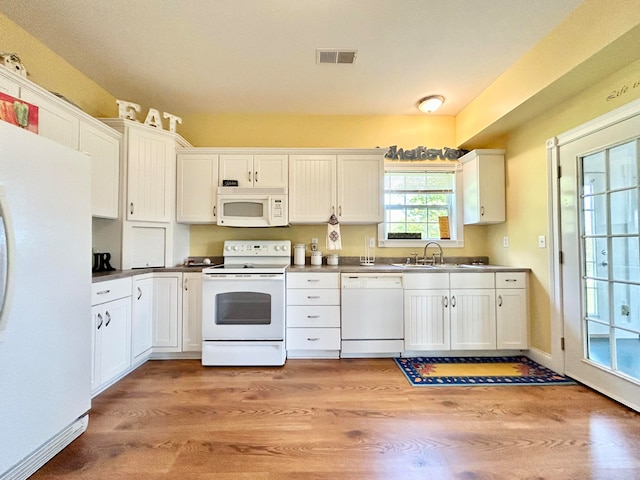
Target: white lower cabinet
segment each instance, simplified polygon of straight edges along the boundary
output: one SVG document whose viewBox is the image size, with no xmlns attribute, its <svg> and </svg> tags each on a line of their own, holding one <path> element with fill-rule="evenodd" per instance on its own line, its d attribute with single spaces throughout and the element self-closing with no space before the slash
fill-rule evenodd
<svg viewBox="0 0 640 480">
<path fill-rule="evenodd" d="M 182 297 L 181 291 L 182 283 L 182 273 L 153 273 L 153 313 L 152 346 L 154 353 L 159 352 L 180 352 L 182 349 Z"/>
<path fill-rule="evenodd" d="M 405 335 L 404 346 L 406 351 L 417 350 L 450 350 L 449 273 L 433 273 L 431 274 L 413 274 L 404 276 L 404 309 Z"/>
<path fill-rule="evenodd" d="M 340 324 L 340 280 L 339 273 L 303 273 L 287 272 L 287 316 L 286 341 L 287 357 L 292 358 L 338 358 L 341 344 Z"/>
<path fill-rule="evenodd" d="M 92 362 L 91 391 L 93 396 L 105 389 L 122 376 L 131 365 L 131 278 L 124 278 L 96 283 L 92 285 L 92 321 L 93 325 L 92 344 Z"/>
<path fill-rule="evenodd" d="M 132 363 L 136 364 L 144 362 L 148 357 L 151 351 L 152 345 L 153 315 L 153 307 L 154 303 L 153 294 L 153 281 L 152 274 L 147 274 L 134 277 L 133 284 L 132 311 L 132 331 L 131 335 L 132 341 Z"/>
<path fill-rule="evenodd" d="M 504 273 L 499 271 L 496 275 L 496 309 L 497 349 L 527 349 L 529 345 L 528 338 L 528 302 L 527 275 L 523 272 Z"/>
<path fill-rule="evenodd" d="M 182 303 L 182 352 L 202 352 L 202 272 L 193 273 L 183 273 L 183 280 Z"/>
<path fill-rule="evenodd" d="M 405 351 L 514 350 L 528 348 L 528 307 L 526 281 L 528 275 L 524 272 L 453 272 L 449 273 L 417 273 L 404 275 Z"/>
</svg>

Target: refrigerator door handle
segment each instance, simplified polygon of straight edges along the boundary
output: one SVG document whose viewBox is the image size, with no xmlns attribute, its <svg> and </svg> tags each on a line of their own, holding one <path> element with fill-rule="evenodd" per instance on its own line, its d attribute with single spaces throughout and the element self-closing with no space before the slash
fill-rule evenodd
<svg viewBox="0 0 640 480">
<path fill-rule="evenodd" d="M 11 270 L 11 263 L 10 261 L 13 250 L 13 240 L 11 228 L 11 222 L 6 194 L 4 186 L 0 185 L 0 342 L 4 341 L 4 336 L 8 321 L 8 312 L 12 281 L 10 276 Z"/>
</svg>

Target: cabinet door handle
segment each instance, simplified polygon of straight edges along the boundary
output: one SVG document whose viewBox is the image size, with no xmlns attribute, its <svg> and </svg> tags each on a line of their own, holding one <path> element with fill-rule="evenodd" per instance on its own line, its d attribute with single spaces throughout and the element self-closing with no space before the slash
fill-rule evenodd
<svg viewBox="0 0 640 480">
<path fill-rule="evenodd" d="M 101 295 L 108 294 L 110 291 L 110 289 L 105 289 L 107 290 L 102 290 L 97 292 L 97 295 Z"/>
<path fill-rule="evenodd" d="M 481 206 L 480 213 L 481 211 L 481 216 L 484 216 L 485 212 L 485 210 L 484 206 Z"/>
<path fill-rule="evenodd" d="M 456 300 L 455 296 L 452 296 L 451 299 L 451 305 L 452 307 L 456 307 Z"/>
<path fill-rule="evenodd" d="M 102 326 L 103 324 L 103 319 L 102 314 L 98 313 L 97 317 L 98 317 L 99 322 L 97 326 L 98 331 Z"/>
<path fill-rule="evenodd" d="M 138 300 L 140 300 L 142 296 L 142 291 L 140 287 L 137 287 L 138 294 L 137 299 Z"/>
<path fill-rule="evenodd" d="M 132 202 L 130 202 L 130 214 L 133 215 L 134 213 L 134 203 Z"/>
<path fill-rule="evenodd" d="M 250 170 L 248 173 L 248 181 L 251 182 L 252 173 Z"/>
<path fill-rule="evenodd" d="M 339 212 L 338 215 L 341 216 L 342 216 L 342 209 L 341 204 L 338 208 Z"/>
<path fill-rule="evenodd" d="M 444 308 L 447 308 L 448 306 L 448 296 L 443 296 L 443 304 Z"/>
<path fill-rule="evenodd" d="M 502 299 L 501 295 L 499 295 L 498 298 L 498 306 L 501 307 L 503 302 Z"/>
<path fill-rule="evenodd" d="M 256 172 L 258 171 L 254 172 L 254 183 L 258 183 L 258 172 Z"/>
<path fill-rule="evenodd" d="M 107 320 L 105 324 L 105 328 L 106 327 L 110 324 L 111 320 L 111 316 L 109 312 L 107 311 L 106 310 L 105 314 L 107 318 Z"/>
<path fill-rule="evenodd" d="M 217 213 L 216 212 L 216 206 L 214 205 L 212 210 L 213 216 L 214 217 L 216 217 Z"/>
<path fill-rule="evenodd" d="M 187 291 L 188 291 L 188 279 L 184 279 L 184 290 Z"/>
</svg>

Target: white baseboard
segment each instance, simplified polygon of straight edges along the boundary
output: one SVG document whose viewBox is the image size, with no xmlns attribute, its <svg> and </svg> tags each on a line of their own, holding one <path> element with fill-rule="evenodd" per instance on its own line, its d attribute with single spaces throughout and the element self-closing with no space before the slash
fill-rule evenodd
<svg viewBox="0 0 640 480">
<path fill-rule="evenodd" d="M 527 357 L 539 364 L 545 367 L 555 371 L 553 368 L 553 362 L 551 354 L 547 353 L 535 348 L 530 348 L 526 354 Z M 565 372 L 555 372 L 562 374 Z"/>
<path fill-rule="evenodd" d="M 29 477 L 83 433 L 85 432 L 88 426 L 89 414 L 87 413 L 78 419 L 16 465 L 0 476 L 1 480 L 24 480 Z"/>
</svg>

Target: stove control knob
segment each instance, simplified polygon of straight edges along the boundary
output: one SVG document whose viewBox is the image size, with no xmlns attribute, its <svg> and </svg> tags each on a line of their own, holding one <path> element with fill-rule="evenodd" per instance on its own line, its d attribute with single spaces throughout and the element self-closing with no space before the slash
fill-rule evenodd
<svg viewBox="0 0 640 480">
<path fill-rule="evenodd" d="M 288 246 L 289 245 L 285 244 L 283 245 L 282 245 L 281 249 L 283 250 L 281 251 L 286 251 L 288 250 Z"/>
<path fill-rule="evenodd" d="M 235 245 L 232 247 L 234 251 L 238 251 L 239 250 L 239 246 Z"/>
<path fill-rule="evenodd" d="M 230 245 L 226 245 L 228 246 L 225 246 L 225 250 L 227 251 L 231 251 L 232 247 Z"/>
</svg>

